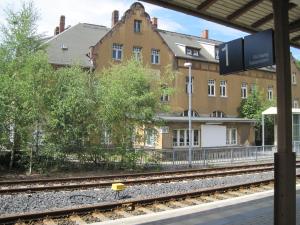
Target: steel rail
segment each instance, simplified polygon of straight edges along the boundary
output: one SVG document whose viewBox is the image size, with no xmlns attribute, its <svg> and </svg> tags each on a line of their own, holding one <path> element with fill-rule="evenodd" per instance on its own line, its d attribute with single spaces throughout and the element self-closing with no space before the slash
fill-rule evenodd
<svg viewBox="0 0 300 225">
<path fill-rule="evenodd" d="M 227 176 L 241 174 L 246 174 L 250 173 L 259 172 L 272 171 L 274 167 L 264 167 L 262 168 L 256 168 L 224 171 L 210 172 L 211 173 L 194 174 L 177 176 L 167 177 L 160 177 L 144 179 L 124 180 L 117 180 L 105 182 L 90 183 L 70 184 L 65 185 L 43 186 L 19 187 L 14 188 L 0 189 L 0 194 L 24 193 L 25 192 L 47 191 L 54 190 L 65 190 L 76 189 L 96 187 L 99 188 L 110 187 L 113 183 L 120 182 L 126 185 L 134 185 L 148 183 L 164 183 L 172 181 L 180 180 L 180 181 L 184 180 L 197 179 L 195 178 L 202 179 L 212 177 Z"/>
<path fill-rule="evenodd" d="M 51 217 L 55 217 L 64 216 L 76 213 L 81 214 L 91 212 L 95 210 L 102 210 L 102 211 L 115 209 L 123 206 L 134 205 L 143 205 L 158 202 L 163 202 L 172 200 L 177 199 L 184 199 L 190 197 L 199 196 L 205 194 L 209 194 L 226 192 L 232 190 L 237 190 L 243 188 L 248 188 L 252 186 L 259 186 L 263 184 L 267 184 L 275 181 L 272 179 L 268 179 L 262 181 L 246 183 L 238 185 L 234 185 L 225 187 L 213 188 L 208 188 L 197 191 L 188 192 L 168 195 L 158 197 L 154 197 L 141 199 L 137 199 L 115 202 L 116 203 L 99 204 L 89 205 L 77 207 L 52 210 L 45 211 L 41 212 L 37 212 L 17 214 L 12 214 L 8 215 L 0 216 L 0 223 L 13 223 L 21 221 L 25 221 L 36 220 Z M 296 176 L 300 179 L 300 174 Z"/>
</svg>

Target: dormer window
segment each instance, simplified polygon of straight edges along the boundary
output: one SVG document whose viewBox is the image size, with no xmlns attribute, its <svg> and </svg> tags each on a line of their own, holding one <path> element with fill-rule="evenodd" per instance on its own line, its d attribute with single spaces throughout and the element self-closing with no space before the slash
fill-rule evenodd
<svg viewBox="0 0 300 225">
<path fill-rule="evenodd" d="M 218 60 L 219 60 L 219 47 L 215 46 L 215 59 Z"/>
<path fill-rule="evenodd" d="M 186 47 L 186 55 L 188 55 L 198 57 L 200 56 L 200 49 L 196 48 L 188 47 Z"/>
</svg>

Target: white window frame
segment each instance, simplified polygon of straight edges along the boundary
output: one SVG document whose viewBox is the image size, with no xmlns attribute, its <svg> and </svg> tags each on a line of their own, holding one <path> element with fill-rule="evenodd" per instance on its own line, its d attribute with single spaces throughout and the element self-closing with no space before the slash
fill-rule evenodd
<svg viewBox="0 0 300 225">
<path fill-rule="evenodd" d="M 189 146 L 189 130 L 187 129 L 174 129 L 173 132 L 173 147 L 180 147 L 185 148 Z M 193 142 L 192 146 L 197 147 L 201 146 L 200 145 L 200 130 L 196 129 L 192 129 L 192 138 Z M 181 140 L 180 141 L 180 136 L 183 135 L 183 139 Z M 197 133 L 197 136 L 195 136 L 195 133 Z"/>
<path fill-rule="evenodd" d="M 215 59 L 218 60 L 219 60 L 219 49 L 216 45 L 215 47 Z"/>
<path fill-rule="evenodd" d="M 160 50 L 158 49 L 151 49 L 151 63 L 154 64 L 160 64 Z"/>
<path fill-rule="evenodd" d="M 299 108 L 299 101 L 297 100 L 293 100 L 293 108 Z"/>
<path fill-rule="evenodd" d="M 209 81 L 208 79 L 208 96 L 215 96 L 215 80 L 210 79 Z"/>
<path fill-rule="evenodd" d="M 102 144 L 109 145 L 113 144 L 112 143 L 112 135 L 110 130 L 106 129 L 104 129 L 103 133 L 103 137 Z"/>
<path fill-rule="evenodd" d="M 242 99 L 246 99 L 247 97 L 247 83 L 245 82 L 243 82 L 241 86 L 241 97 Z"/>
<path fill-rule="evenodd" d="M 237 145 L 237 128 L 227 128 L 226 137 L 226 144 L 229 145 Z M 234 136 L 233 134 L 234 132 Z"/>
<path fill-rule="evenodd" d="M 140 61 L 141 61 L 142 52 L 142 48 L 140 47 L 133 47 L 133 56 L 135 60 Z"/>
<path fill-rule="evenodd" d="M 273 87 L 271 86 L 269 86 L 267 92 L 267 94 L 268 100 L 272 100 L 273 98 Z"/>
<path fill-rule="evenodd" d="M 169 102 L 170 98 L 168 93 L 165 92 L 165 89 L 167 89 L 167 85 L 162 85 L 162 92 L 163 92 L 160 98 L 160 101 L 163 102 Z"/>
<path fill-rule="evenodd" d="M 227 81 L 225 80 L 221 80 L 220 83 L 220 96 L 223 97 L 227 97 Z"/>
<path fill-rule="evenodd" d="M 297 84 L 296 74 L 294 71 L 292 74 L 292 84 L 295 85 Z"/>
<path fill-rule="evenodd" d="M 142 21 L 140 20 L 134 20 L 134 32 L 136 33 L 140 33 L 142 29 L 141 30 L 142 26 Z"/>
<path fill-rule="evenodd" d="M 146 129 L 145 132 L 145 146 L 152 147 L 154 147 L 156 143 L 156 138 L 155 133 L 153 129 Z"/>
<path fill-rule="evenodd" d="M 185 87 L 187 87 L 185 89 L 187 94 L 189 94 L 189 76 L 186 76 L 186 83 Z M 193 83 L 194 77 L 191 77 L 191 95 L 193 92 Z"/>
<path fill-rule="evenodd" d="M 112 57 L 114 60 L 121 61 L 123 56 L 123 45 L 121 44 L 114 43 L 112 47 Z"/>
</svg>

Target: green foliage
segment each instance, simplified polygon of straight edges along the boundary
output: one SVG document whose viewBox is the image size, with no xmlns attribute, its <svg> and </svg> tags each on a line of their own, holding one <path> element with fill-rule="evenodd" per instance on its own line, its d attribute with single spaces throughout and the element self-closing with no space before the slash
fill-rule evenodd
<svg viewBox="0 0 300 225">
<path fill-rule="evenodd" d="M 300 60 L 296 60 L 296 64 L 299 69 L 300 69 Z"/>
</svg>

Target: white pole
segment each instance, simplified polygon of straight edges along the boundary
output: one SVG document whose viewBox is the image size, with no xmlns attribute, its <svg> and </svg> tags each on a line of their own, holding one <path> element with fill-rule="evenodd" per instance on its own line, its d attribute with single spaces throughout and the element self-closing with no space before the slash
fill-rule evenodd
<svg viewBox="0 0 300 225">
<path fill-rule="evenodd" d="M 265 139 L 265 129 L 264 126 L 265 128 L 264 123 L 264 114 L 262 114 L 262 145 L 263 151 L 264 153 Z"/>
<path fill-rule="evenodd" d="M 192 104 L 191 100 L 192 96 L 192 82 L 191 71 L 192 63 L 188 63 L 188 62 L 184 64 L 184 66 L 189 68 L 189 74 L 188 91 L 188 96 L 189 100 L 188 111 L 189 129 L 189 167 L 192 167 L 192 133 L 192 125 L 191 121 L 192 111 Z"/>
</svg>

